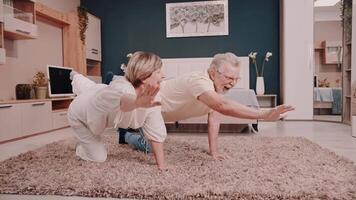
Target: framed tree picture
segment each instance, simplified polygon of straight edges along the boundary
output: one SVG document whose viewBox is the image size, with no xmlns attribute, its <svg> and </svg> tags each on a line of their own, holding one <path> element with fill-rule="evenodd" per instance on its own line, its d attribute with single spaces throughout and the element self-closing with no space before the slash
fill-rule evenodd
<svg viewBox="0 0 356 200">
<path fill-rule="evenodd" d="M 206 36 L 229 35 L 228 26 L 228 0 L 217 0 L 215 1 L 201 1 L 197 2 L 177 3 L 166 3 L 166 34 L 167 38 L 176 37 L 185 37 Z"/>
</svg>

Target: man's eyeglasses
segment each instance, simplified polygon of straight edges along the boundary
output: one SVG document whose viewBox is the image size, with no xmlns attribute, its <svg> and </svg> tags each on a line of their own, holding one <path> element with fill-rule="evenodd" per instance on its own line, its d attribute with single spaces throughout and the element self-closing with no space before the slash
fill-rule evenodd
<svg viewBox="0 0 356 200">
<path fill-rule="evenodd" d="M 216 70 L 217 72 L 227 80 L 231 82 L 236 82 L 242 78 L 240 76 L 234 77 L 227 76 L 218 70 Z"/>
</svg>

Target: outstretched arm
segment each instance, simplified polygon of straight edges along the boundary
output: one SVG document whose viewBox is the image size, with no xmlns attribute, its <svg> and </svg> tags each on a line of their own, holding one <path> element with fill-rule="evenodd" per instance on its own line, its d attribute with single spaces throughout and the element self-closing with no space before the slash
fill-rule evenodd
<svg viewBox="0 0 356 200">
<path fill-rule="evenodd" d="M 215 159 L 221 160 L 226 158 L 223 155 L 219 154 L 218 149 L 218 137 L 220 126 L 220 113 L 213 111 L 208 114 L 208 132 L 209 150 L 209 154 Z"/>
<path fill-rule="evenodd" d="M 140 107 L 144 107 L 147 108 L 161 105 L 161 103 L 156 101 L 154 101 L 154 99 L 159 90 L 159 86 L 152 86 L 147 84 L 143 84 L 138 88 L 136 90 L 137 95 L 136 96 L 131 94 L 126 94 L 121 97 L 120 105 L 120 109 L 125 112 L 128 112 Z"/>
<path fill-rule="evenodd" d="M 222 114 L 234 117 L 249 119 L 257 119 L 274 120 L 278 120 L 281 118 L 283 118 L 285 113 L 294 109 L 292 106 L 282 105 L 276 107 L 268 110 L 259 110 L 247 107 L 235 101 L 230 100 L 225 98 L 221 95 L 213 91 L 208 91 L 201 94 L 197 99 L 202 102 L 214 110 Z"/>
</svg>

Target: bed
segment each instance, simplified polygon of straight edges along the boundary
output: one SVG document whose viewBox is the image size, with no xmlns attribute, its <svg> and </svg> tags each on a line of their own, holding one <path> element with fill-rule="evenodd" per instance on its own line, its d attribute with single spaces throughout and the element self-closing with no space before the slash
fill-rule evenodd
<svg viewBox="0 0 356 200">
<path fill-rule="evenodd" d="M 313 95 L 314 97 L 314 106 L 315 113 L 317 113 L 321 114 L 321 109 L 328 109 L 330 114 L 336 115 L 340 115 L 341 113 L 342 99 L 341 100 L 342 94 L 342 88 L 332 88 L 320 87 L 316 87 L 315 86 Z"/>
<path fill-rule="evenodd" d="M 170 58 L 168 59 L 162 59 L 163 65 L 163 71 L 167 79 L 173 78 L 180 75 L 194 71 L 206 70 L 210 65 L 212 58 Z M 241 62 L 241 80 L 225 95 L 226 97 L 248 106 L 259 109 L 259 105 L 254 91 L 249 89 L 249 57 L 239 57 Z M 221 119 L 221 124 L 226 126 L 228 130 L 225 132 L 235 132 L 237 129 L 236 127 L 230 125 L 241 125 L 238 129 L 241 130 L 246 128 L 250 129 L 252 127 L 253 132 L 257 130 L 257 120 L 243 119 L 226 116 L 223 115 Z M 168 129 L 174 129 L 171 131 L 180 131 L 176 129 L 180 126 L 183 127 L 188 127 L 188 125 L 207 125 L 207 115 L 203 115 L 205 116 L 191 118 L 184 120 L 179 121 L 174 123 L 176 127 L 169 127 L 168 125 Z M 194 132 L 197 129 L 204 129 L 205 132 L 207 128 L 203 126 L 195 127 Z M 169 125 L 170 123 L 166 123 Z"/>
</svg>

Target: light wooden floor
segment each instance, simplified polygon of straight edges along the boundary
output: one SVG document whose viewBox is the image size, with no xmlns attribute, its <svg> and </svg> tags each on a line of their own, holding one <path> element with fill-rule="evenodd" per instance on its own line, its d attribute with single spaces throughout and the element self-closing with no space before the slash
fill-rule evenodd
<svg viewBox="0 0 356 200">
<path fill-rule="evenodd" d="M 340 155 L 349 159 L 356 163 L 356 138 L 351 136 L 351 127 L 349 126 L 337 123 L 320 122 L 312 121 L 282 121 L 277 123 L 271 122 L 263 122 L 259 124 L 259 134 L 263 136 L 300 136 L 305 137 L 321 146 L 329 149 Z M 70 128 L 60 130 L 14 142 L 4 144 L 0 145 L 0 161 L 8 158 L 37 148 L 52 142 L 73 137 L 73 134 Z M 0 195 L 0 200 L 79 200 L 88 200 L 93 198 L 73 197 L 51 196 L 40 196 L 18 195 Z M 248 134 L 247 132 L 242 134 Z"/>
<path fill-rule="evenodd" d="M 334 122 L 341 122 L 342 120 L 342 119 L 341 115 L 315 115 L 314 114 L 313 119 L 319 121 Z"/>
</svg>

